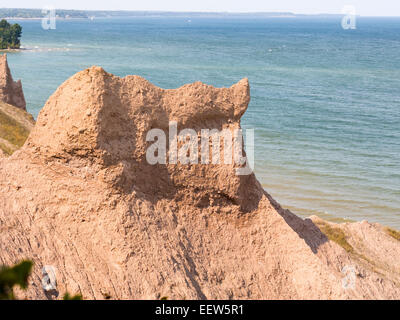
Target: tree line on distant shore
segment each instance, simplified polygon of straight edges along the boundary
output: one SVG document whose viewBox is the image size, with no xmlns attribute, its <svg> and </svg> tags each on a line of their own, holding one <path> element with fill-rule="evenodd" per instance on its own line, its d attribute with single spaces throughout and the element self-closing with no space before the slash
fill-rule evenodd
<svg viewBox="0 0 400 320">
<path fill-rule="evenodd" d="M 4 19 L 0 21 L 0 49 L 19 49 L 20 47 L 20 39 L 22 32 L 22 27 L 18 24 L 11 24 Z"/>
<path fill-rule="evenodd" d="M 35 19 L 44 17 L 46 13 L 46 9 L 31 9 L 9 8 L 0 8 L 0 18 L 5 18 L 28 19 L 32 18 Z M 71 10 L 57 9 L 56 12 L 58 17 L 65 18 L 71 17 L 72 18 L 87 18 L 88 16 L 86 12 L 82 10 Z"/>
<path fill-rule="evenodd" d="M 60 9 L 56 8 L 56 16 L 59 18 L 76 18 L 85 19 L 93 17 L 100 18 L 124 17 L 128 18 L 137 17 L 152 17 L 156 16 L 169 17 L 194 18 L 199 17 L 248 17 L 254 18 L 288 16 L 308 16 L 306 15 L 300 15 L 289 12 L 252 12 L 248 13 L 220 12 L 185 12 L 163 11 L 140 11 L 118 10 L 113 10 L 109 11 L 105 10 L 82 10 Z M 15 8 L 0 8 L 0 18 L 10 19 L 14 18 L 17 19 L 39 19 L 45 17 L 48 8 L 39 9 Z M 334 16 L 336 15 L 323 14 L 320 16 Z M 342 17 L 342 15 L 338 15 L 338 16 Z"/>
</svg>

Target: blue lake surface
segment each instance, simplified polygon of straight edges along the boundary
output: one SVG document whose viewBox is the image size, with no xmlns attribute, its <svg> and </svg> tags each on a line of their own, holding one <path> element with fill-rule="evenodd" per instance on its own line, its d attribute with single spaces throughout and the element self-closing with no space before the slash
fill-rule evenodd
<svg viewBox="0 0 400 320">
<path fill-rule="evenodd" d="M 44 103 L 60 84 L 75 73 L 93 65 L 102 66 L 106 71 L 121 76 L 137 74 L 164 88 L 175 88 L 190 82 L 199 81 L 221 87 L 230 86 L 245 77 L 249 77 L 252 98 L 248 110 L 242 120 L 243 128 L 255 128 L 255 174 L 266 190 L 284 206 L 303 216 L 316 215 L 330 219 L 370 220 L 400 229 L 400 18 L 358 18 L 356 30 L 342 30 L 340 18 L 272 18 L 268 19 L 192 18 L 143 17 L 130 18 L 58 20 L 56 30 L 42 30 L 41 20 L 18 20 L 23 28 L 22 45 L 30 50 L 7 54 L 14 79 L 22 79 L 28 110 L 36 117 Z"/>
</svg>

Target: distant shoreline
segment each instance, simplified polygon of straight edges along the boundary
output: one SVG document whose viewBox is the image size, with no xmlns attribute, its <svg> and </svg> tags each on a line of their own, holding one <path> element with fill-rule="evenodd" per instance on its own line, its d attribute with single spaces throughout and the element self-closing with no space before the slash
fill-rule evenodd
<svg viewBox="0 0 400 320">
<path fill-rule="evenodd" d="M 0 19 L 13 20 L 41 20 L 47 17 L 34 17 L 30 18 L 18 17 L 3 17 L 5 18 L 0 18 Z M 86 20 L 91 18 L 88 17 L 72 17 L 68 18 L 60 17 L 56 17 L 56 20 L 73 20 L 82 19 Z"/>
<path fill-rule="evenodd" d="M 21 48 L 7 49 L 0 49 L 0 53 L 15 52 L 30 50 L 28 48 L 22 47 Z"/>
<path fill-rule="evenodd" d="M 221 18 L 226 17 L 238 17 L 271 18 L 280 17 L 284 18 L 291 17 L 332 17 L 343 16 L 339 14 L 329 14 L 325 13 L 315 14 L 297 14 L 290 12 L 237 12 L 209 11 L 211 12 L 203 11 L 160 11 L 154 10 L 144 11 L 122 10 L 82 10 L 56 9 L 57 19 L 86 19 L 97 18 L 150 17 L 182 17 L 186 18 L 205 17 L 217 17 Z M 0 19 L 27 20 L 35 20 L 42 19 L 46 14 L 46 8 L 42 9 L 14 8 L 0 8 Z"/>
<path fill-rule="evenodd" d="M 3 53 L 16 52 L 27 50 L 28 49 L 23 48 L 21 49 L 0 49 L 0 53 Z"/>
<path fill-rule="evenodd" d="M 59 19 L 89 19 L 92 17 L 96 18 L 149 17 L 189 17 L 193 18 L 198 17 L 204 18 L 205 17 L 233 17 L 237 18 L 241 17 L 268 18 L 280 17 L 285 18 L 289 17 L 308 18 L 328 18 L 343 17 L 343 13 L 339 12 L 335 13 L 296 13 L 288 11 L 276 12 L 270 12 L 266 11 L 262 12 L 253 12 L 249 11 L 245 12 L 215 11 L 174 11 L 152 10 L 90 10 L 68 9 L 56 8 L 56 13 Z M 32 19 L 34 20 L 41 19 L 45 16 L 46 8 L 0 8 L 0 19 L 6 19 L 23 20 Z M 392 18 L 400 18 L 400 16 L 393 16 L 389 15 L 383 16 L 371 16 L 365 15 L 361 17 Z"/>
</svg>

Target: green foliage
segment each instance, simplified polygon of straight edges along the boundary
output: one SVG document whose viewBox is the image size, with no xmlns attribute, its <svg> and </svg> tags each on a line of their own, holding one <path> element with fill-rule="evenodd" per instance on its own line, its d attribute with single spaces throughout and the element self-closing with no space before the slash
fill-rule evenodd
<svg viewBox="0 0 400 320">
<path fill-rule="evenodd" d="M 0 300 L 11 300 L 15 299 L 13 288 L 18 285 L 23 289 L 26 289 L 28 285 L 28 278 L 31 272 L 32 267 L 34 262 L 27 260 L 25 260 L 20 263 L 12 267 L 4 266 L 0 267 Z"/>
<path fill-rule="evenodd" d="M 4 144 L 2 143 L 0 143 L 0 148 L 6 156 L 8 156 L 13 155 L 11 154 L 15 151 Z"/>
<path fill-rule="evenodd" d="M 336 227 L 332 227 L 328 224 L 324 222 L 317 222 L 317 225 L 323 234 L 324 233 L 327 237 L 328 239 L 336 243 L 346 250 L 349 253 L 354 253 L 354 249 L 348 242 L 345 234 L 340 228 Z"/>
<path fill-rule="evenodd" d="M 4 18 L 0 22 L 0 49 L 19 49 L 20 47 L 20 39 L 22 32 L 22 27 L 18 24 L 12 24 L 8 23 Z"/>
<path fill-rule="evenodd" d="M 28 279 L 31 273 L 33 265 L 33 262 L 29 260 L 25 260 L 12 267 L 4 266 L 0 266 L 0 300 L 16 300 L 13 290 L 14 287 L 18 285 L 25 290 L 28 286 Z M 63 300 L 83 300 L 83 296 L 79 294 L 72 296 L 67 292 L 63 295 Z"/>
<path fill-rule="evenodd" d="M 393 229 L 387 227 L 386 229 L 386 233 L 395 239 L 400 241 L 400 232 Z"/>
<path fill-rule="evenodd" d="M 83 299 L 82 295 L 78 294 L 73 296 L 71 296 L 68 292 L 64 294 L 63 299 L 64 300 L 83 300 Z"/>
<path fill-rule="evenodd" d="M 21 147 L 25 142 L 29 134 L 29 131 L 15 120 L 0 110 L 0 138 L 4 139 L 17 147 Z M 5 153 L 8 153 L 5 149 Z"/>
</svg>

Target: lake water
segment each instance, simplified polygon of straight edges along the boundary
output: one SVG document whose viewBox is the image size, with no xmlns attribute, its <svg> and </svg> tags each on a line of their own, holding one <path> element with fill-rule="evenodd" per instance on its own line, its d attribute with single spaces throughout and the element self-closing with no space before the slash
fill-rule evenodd
<svg viewBox="0 0 400 320">
<path fill-rule="evenodd" d="M 244 77 L 249 77 L 252 99 L 242 122 L 243 128 L 255 128 L 255 172 L 262 184 L 282 205 L 303 216 L 315 215 L 334 220 L 349 219 L 374 221 L 400 229 L 400 18 L 358 18 L 356 30 L 342 30 L 340 18 L 274 18 L 268 19 L 190 18 L 147 17 L 57 21 L 57 30 L 42 30 L 40 20 L 18 20 L 23 28 L 22 44 L 31 50 L 7 54 L 14 78 L 22 80 L 29 111 L 36 117 L 44 103 L 59 85 L 76 72 L 93 65 L 102 66 L 106 71 L 121 76 L 137 74 L 164 88 L 173 88 L 199 80 L 215 86 L 229 86 Z"/>
</svg>

